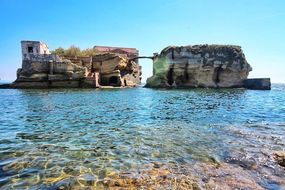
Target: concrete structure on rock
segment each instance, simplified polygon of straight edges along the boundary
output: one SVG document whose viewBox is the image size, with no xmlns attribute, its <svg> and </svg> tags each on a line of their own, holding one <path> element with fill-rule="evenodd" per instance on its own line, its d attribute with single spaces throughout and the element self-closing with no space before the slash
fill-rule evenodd
<svg viewBox="0 0 285 190">
<path fill-rule="evenodd" d="M 45 43 L 38 41 L 21 41 L 22 57 L 23 61 L 25 59 L 29 59 L 30 54 L 31 55 L 46 54 L 50 54 L 49 48 L 48 47 Z"/>
<path fill-rule="evenodd" d="M 12 87 L 19 88 L 34 88 L 63 87 L 89 87 L 93 88 L 103 86 L 130 87 L 137 86 L 141 80 L 141 68 L 138 63 L 131 60 L 123 54 L 111 52 L 107 53 L 102 53 L 98 55 L 89 57 L 68 57 L 51 54 L 46 44 L 38 41 L 21 41 L 22 53 L 22 68 L 18 69 L 16 81 L 12 85 Z"/>
</svg>

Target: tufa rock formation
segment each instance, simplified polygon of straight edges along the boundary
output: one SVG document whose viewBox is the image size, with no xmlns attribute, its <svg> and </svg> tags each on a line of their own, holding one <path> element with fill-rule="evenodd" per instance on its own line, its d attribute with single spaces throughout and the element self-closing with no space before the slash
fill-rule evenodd
<svg viewBox="0 0 285 190">
<path fill-rule="evenodd" d="M 103 86 L 130 87 L 137 86 L 141 80 L 141 68 L 138 63 L 131 60 L 123 54 L 113 53 L 105 53 L 89 57 L 68 57 L 55 55 L 50 53 L 46 44 L 36 41 L 22 41 L 22 68 L 17 70 L 17 80 L 10 86 L 16 88 L 37 88 L 60 87 L 89 87 L 93 88 Z"/>
<path fill-rule="evenodd" d="M 153 66 L 153 76 L 147 79 L 146 87 L 203 87 L 216 88 L 223 87 L 221 88 L 236 87 L 244 87 L 244 81 L 246 80 L 249 73 L 252 69 L 248 63 L 240 46 L 224 45 L 196 45 L 192 46 L 183 46 L 179 47 L 173 46 L 166 47 L 160 54 L 155 54 Z"/>
<path fill-rule="evenodd" d="M 263 90 L 269 90 L 271 86 L 270 78 L 247 79 L 249 73 L 252 69 L 248 63 L 240 46 L 226 45 L 205 45 L 183 46 L 178 47 L 174 46 L 170 46 L 164 49 L 160 54 L 156 54 L 152 57 L 140 56 L 135 48 L 123 48 L 103 46 L 94 46 L 93 50 L 97 51 L 96 53 L 86 57 L 75 56 L 67 57 L 71 54 L 51 54 L 46 44 L 38 41 L 22 41 L 22 68 L 17 70 L 17 79 L 12 85 L 0 85 L 0 88 L 38 88 L 61 87 L 77 87 L 94 88 L 106 86 L 123 87 L 134 87 L 141 83 L 141 67 L 138 63 L 138 58 L 148 58 L 153 59 L 153 76 L 147 79 L 146 87 L 150 87 L 154 88 L 165 87 L 173 88 L 177 87 L 188 88 L 195 87 L 218 88 L 243 88 Z"/>
</svg>

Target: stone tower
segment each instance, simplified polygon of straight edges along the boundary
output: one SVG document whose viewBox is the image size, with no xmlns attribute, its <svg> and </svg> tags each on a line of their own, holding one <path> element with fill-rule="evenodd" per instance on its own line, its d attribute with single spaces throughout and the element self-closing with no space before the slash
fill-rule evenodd
<svg viewBox="0 0 285 190">
<path fill-rule="evenodd" d="M 31 56 L 41 55 L 45 55 L 50 54 L 50 52 L 47 45 L 45 43 L 38 41 L 21 41 L 22 55 L 22 59 L 25 60 L 30 60 L 31 58 Z"/>
</svg>

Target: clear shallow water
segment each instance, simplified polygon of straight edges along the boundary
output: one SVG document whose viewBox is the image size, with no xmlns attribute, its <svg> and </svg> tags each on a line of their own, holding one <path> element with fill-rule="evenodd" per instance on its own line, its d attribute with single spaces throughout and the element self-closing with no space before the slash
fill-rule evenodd
<svg viewBox="0 0 285 190">
<path fill-rule="evenodd" d="M 44 189 L 71 188 L 84 189 L 87 185 L 99 188 L 121 186 L 120 178 L 136 179 L 136 183 L 124 181 L 127 185 L 148 185 L 152 183 L 160 183 L 160 178 L 155 178 L 152 182 L 145 180 L 145 176 L 165 175 L 169 183 L 161 184 L 173 189 L 172 179 L 178 179 L 183 182 L 182 177 L 192 176 L 191 180 L 201 188 L 212 188 L 212 183 L 217 187 L 227 185 L 231 188 L 238 187 L 257 189 L 278 189 L 284 187 L 285 183 L 284 168 L 276 164 L 272 156 L 274 151 L 285 150 L 285 85 L 274 85 L 272 91 L 260 91 L 237 89 L 228 89 L 156 90 L 143 88 L 98 90 L 67 89 L 47 90 L 18 90 L 0 89 L 0 187 L 4 189 L 17 188 Z M 205 171 L 220 172 L 222 183 Z M 247 176 L 247 181 L 239 177 Z M 232 183 L 239 180 L 240 184 Z"/>
</svg>

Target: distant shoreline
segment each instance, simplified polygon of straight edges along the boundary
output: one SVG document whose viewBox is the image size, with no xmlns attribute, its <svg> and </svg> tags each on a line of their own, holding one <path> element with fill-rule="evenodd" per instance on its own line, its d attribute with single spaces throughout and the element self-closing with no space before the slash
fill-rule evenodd
<svg viewBox="0 0 285 190">
<path fill-rule="evenodd" d="M 9 84 L 13 83 L 13 81 L 7 80 L 0 80 L 0 84 Z"/>
</svg>

